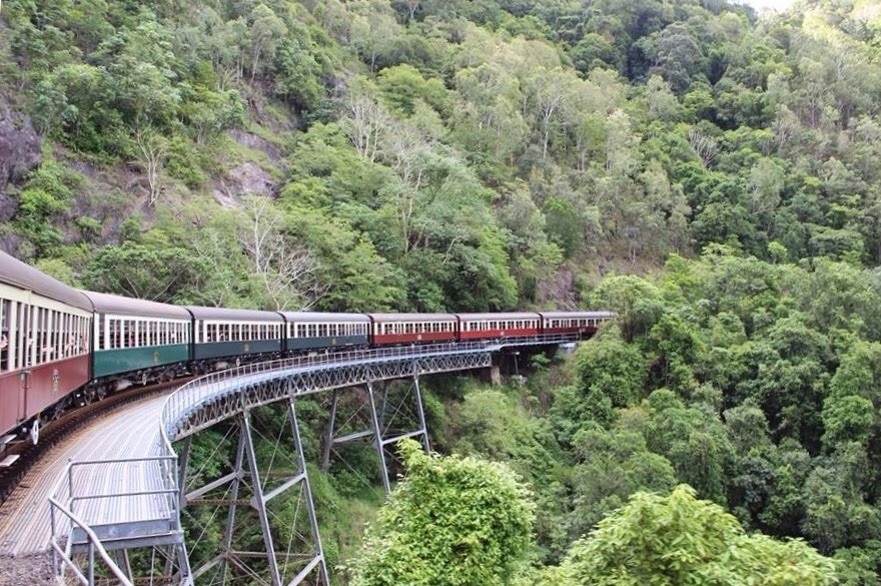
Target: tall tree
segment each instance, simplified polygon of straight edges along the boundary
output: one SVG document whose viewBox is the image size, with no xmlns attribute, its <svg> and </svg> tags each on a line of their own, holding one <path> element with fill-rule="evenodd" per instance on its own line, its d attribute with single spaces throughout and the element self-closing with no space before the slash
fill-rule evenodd
<svg viewBox="0 0 881 586">
<path fill-rule="evenodd" d="M 407 474 L 391 494 L 376 523 L 368 529 L 362 554 L 354 563 L 353 586 L 397 586 L 403 584 L 418 586 L 462 586 L 478 584 L 489 586 L 511 584 L 516 570 L 524 561 L 534 519 L 534 511 L 527 491 L 505 466 L 472 458 L 427 456 L 412 439 L 399 443 Z"/>
</svg>

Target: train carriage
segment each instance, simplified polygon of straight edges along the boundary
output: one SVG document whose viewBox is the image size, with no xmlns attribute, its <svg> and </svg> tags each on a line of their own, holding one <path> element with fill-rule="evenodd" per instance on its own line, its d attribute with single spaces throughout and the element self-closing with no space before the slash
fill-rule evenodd
<svg viewBox="0 0 881 586">
<path fill-rule="evenodd" d="M 285 321 L 280 313 L 254 310 L 186 306 L 186 310 L 193 316 L 193 360 L 200 361 L 240 357 L 249 359 L 262 355 L 280 355 L 282 350 L 282 340 Z"/>
<path fill-rule="evenodd" d="M 309 312 L 280 312 L 286 322 L 285 328 L 286 350 L 290 351 L 317 350 L 332 348 L 359 346 L 367 346 L 369 342 L 368 336 L 370 320 L 366 315 L 356 314 Z"/>
<path fill-rule="evenodd" d="M 457 340 L 458 330 L 458 317 L 453 314 L 368 314 L 371 324 L 371 341 L 375 344 L 397 344 L 452 341 Z"/>
<path fill-rule="evenodd" d="M 92 378 L 97 379 L 112 378 L 124 378 L 143 383 L 165 373 L 165 378 L 184 369 L 189 357 L 191 315 L 185 309 L 172 305 L 95 292 L 81 291 L 93 304 L 95 314 L 93 341 Z"/>
<path fill-rule="evenodd" d="M 578 311 L 564 312 L 557 311 L 553 312 L 540 312 L 543 334 L 577 334 L 582 335 L 595 333 L 600 325 L 614 316 L 613 312 L 603 311 Z"/>
<path fill-rule="evenodd" d="M 464 340 L 491 338 L 500 338 L 526 336 L 533 336 L 538 334 L 540 330 L 540 317 L 538 313 L 473 313 L 471 314 L 457 314 L 459 318 L 459 339 Z"/>
<path fill-rule="evenodd" d="M 88 340 L 92 316 L 90 302 L 77 291 L 0 251 L 0 433 L 3 437 L 0 444 L 5 444 L 11 437 L 8 432 L 22 431 L 25 425 L 36 442 L 40 418 L 50 419 L 64 409 L 72 392 L 89 381 L 89 347 Z"/>
</svg>

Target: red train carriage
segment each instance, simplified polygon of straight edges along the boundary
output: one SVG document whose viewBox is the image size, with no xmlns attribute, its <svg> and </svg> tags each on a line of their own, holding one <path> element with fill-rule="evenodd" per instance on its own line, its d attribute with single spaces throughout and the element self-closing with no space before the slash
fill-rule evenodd
<svg viewBox="0 0 881 586">
<path fill-rule="evenodd" d="M 543 334 L 592 334 L 596 332 L 599 325 L 613 317 L 614 313 L 605 311 L 591 311 L 583 312 L 573 311 L 571 312 L 541 312 Z"/>
<path fill-rule="evenodd" d="M 371 343 L 376 344 L 392 344 L 456 341 L 458 327 L 458 319 L 456 315 L 450 314 L 367 314 L 371 321 Z"/>
<path fill-rule="evenodd" d="M 538 313 L 478 313 L 474 314 L 457 314 L 460 321 L 460 340 L 530 336 L 537 335 L 540 330 L 540 317 Z"/>
<path fill-rule="evenodd" d="M 40 419 L 51 419 L 63 410 L 69 401 L 72 392 L 89 381 L 89 337 L 91 326 L 91 305 L 85 297 L 75 290 L 0 251 L 0 433 L 5 443 L 16 433 L 30 431 L 34 442 L 37 437 Z"/>
</svg>

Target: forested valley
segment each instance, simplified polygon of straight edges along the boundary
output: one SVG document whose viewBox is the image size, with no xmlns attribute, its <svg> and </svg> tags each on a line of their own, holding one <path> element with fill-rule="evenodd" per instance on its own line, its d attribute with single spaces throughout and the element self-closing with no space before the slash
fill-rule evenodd
<svg viewBox="0 0 881 586">
<path fill-rule="evenodd" d="M 80 287 L 166 302 L 287 310 L 455 312 L 585 308 L 614 310 L 619 316 L 568 358 L 540 357 L 523 366 L 525 378 L 494 389 L 458 376 L 429 381 L 426 396 L 433 446 L 446 457 L 427 457 L 409 443 L 401 448 L 409 474 L 386 505 L 350 471 L 311 472 L 334 583 L 359 585 L 464 584 L 881 584 L 881 113 L 881 3 L 871 0 L 802 0 L 783 13 L 765 12 L 718 0 L 6 0 L 0 10 L 0 247 L 63 281 Z M 448 519 L 424 518 L 428 497 Z"/>
</svg>

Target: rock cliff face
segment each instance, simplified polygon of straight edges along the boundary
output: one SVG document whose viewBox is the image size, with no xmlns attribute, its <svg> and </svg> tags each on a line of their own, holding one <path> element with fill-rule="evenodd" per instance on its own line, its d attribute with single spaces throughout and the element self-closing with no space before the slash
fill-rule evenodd
<svg viewBox="0 0 881 586">
<path fill-rule="evenodd" d="M 9 184 L 17 182 L 24 178 L 30 170 L 40 163 L 42 157 L 41 152 L 41 140 L 34 128 L 29 117 L 14 109 L 5 95 L 0 91 L 0 193 L 5 192 Z"/>
</svg>

